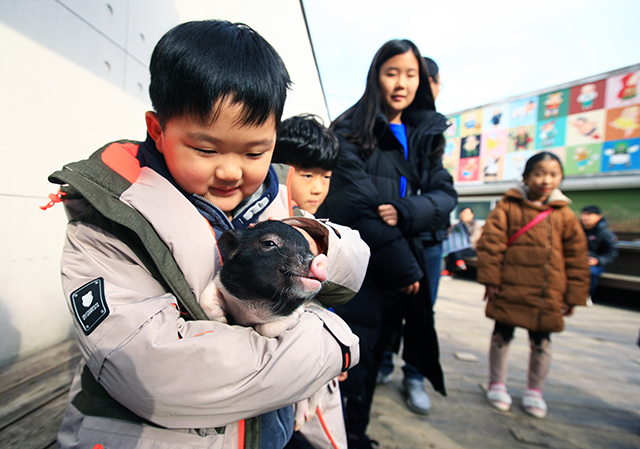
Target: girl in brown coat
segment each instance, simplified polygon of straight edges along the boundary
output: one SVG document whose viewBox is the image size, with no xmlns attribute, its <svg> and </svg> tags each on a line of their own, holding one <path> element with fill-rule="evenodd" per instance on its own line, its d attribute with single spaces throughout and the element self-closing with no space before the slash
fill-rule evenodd
<svg viewBox="0 0 640 449">
<path fill-rule="evenodd" d="M 551 353 L 550 333 L 563 331 L 563 317 L 572 315 L 574 305 L 586 305 L 589 287 L 589 269 L 587 263 L 587 240 L 577 217 L 568 206 L 571 201 L 558 188 L 563 177 L 561 161 L 552 153 L 540 152 L 527 161 L 523 175 L 523 185 L 509 190 L 488 217 L 478 244 L 478 281 L 486 286 L 486 315 L 496 321 L 491 341 L 489 357 L 490 375 L 487 399 L 494 408 L 503 411 L 509 410 L 512 400 L 506 389 L 507 369 L 507 351 L 516 326 L 529 330 L 531 349 L 527 386 L 522 402 L 523 410 L 536 418 L 545 418 L 548 406 L 542 397 L 541 390 L 549 370 Z"/>
</svg>

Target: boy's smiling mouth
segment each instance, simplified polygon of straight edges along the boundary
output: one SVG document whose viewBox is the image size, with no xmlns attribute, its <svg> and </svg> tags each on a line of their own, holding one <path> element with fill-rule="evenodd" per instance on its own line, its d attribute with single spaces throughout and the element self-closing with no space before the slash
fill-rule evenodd
<svg viewBox="0 0 640 449">
<path fill-rule="evenodd" d="M 228 188 L 224 187 L 212 187 L 211 189 L 210 187 L 210 192 L 218 196 L 230 196 L 236 193 L 239 189 L 239 187 Z"/>
</svg>

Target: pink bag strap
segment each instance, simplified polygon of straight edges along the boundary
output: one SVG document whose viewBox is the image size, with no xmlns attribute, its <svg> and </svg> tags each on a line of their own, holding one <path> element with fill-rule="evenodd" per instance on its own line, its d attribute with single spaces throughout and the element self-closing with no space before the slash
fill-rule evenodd
<svg viewBox="0 0 640 449">
<path fill-rule="evenodd" d="M 536 225 L 543 220 L 552 212 L 553 208 L 551 207 L 540 213 L 529 222 L 525 225 L 512 236 L 507 242 L 507 246 L 509 246 L 518 238 Z"/>
</svg>

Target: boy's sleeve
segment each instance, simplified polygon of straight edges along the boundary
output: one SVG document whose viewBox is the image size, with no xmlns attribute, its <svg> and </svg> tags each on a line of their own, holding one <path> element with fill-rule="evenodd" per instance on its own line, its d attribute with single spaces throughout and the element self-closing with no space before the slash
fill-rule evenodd
<svg viewBox="0 0 640 449">
<path fill-rule="evenodd" d="M 615 234 L 607 228 L 604 233 L 603 238 L 602 245 L 599 252 L 596 256 L 598 260 L 600 265 L 604 266 L 608 265 L 616 259 L 618 255 L 617 242 L 617 238 Z"/>
<path fill-rule="evenodd" d="M 486 285 L 494 285 L 499 286 L 502 282 L 502 270 L 505 253 L 507 249 L 507 230 L 508 225 L 503 203 L 499 202 L 491 213 L 490 213 L 482 230 L 482 234 L 477 244 L 478 265 L 477 272 L 477 278 L 479 283 Z"/>
<path fill-rule="evenodd" d="M 565 213 L 567 223 L 563 237 L 563 249 L 567 279 L 567 290 L 565 296 L 565 302 L 570 305 L 586 305 L 586 300 L 589 293 L 590 279 L 590 270 L 587 262 L 588 256 L 588 246 L 586 236 L 581 225 L 574 212 L 567 208 Z"/>
<path fill-rule="evenodd" d="M 369 247 L 360 237 L 358 231 L 324 220 L 318 220 L 305 217 L 283 218 L 285 223 L 305 229 L 319 244 L 326 254 L 329 262 L 328 276 L 317 298 L 321 303 L 328 307 L 337 306 L 348 302 L 359 290 L 364 279 L 370 255 Z"/>
<path fill-rule="evenodd" d="M 137 415 L 155 424 L 170 428 L 206 428 L 217 427 L 275 410 L 307 398 L 347 368 L 359 362 L 358 339 L 337 315 L 312 306 L 302 316 L 297 324 L 277 338 L 262 337 L 251 328 L 228 325 L 212 321 L 185 321 L 181 316 L 174 296 L 165 292 L 129 247 L 107 232 L 88 224 L 75 222 L 69 225 L 62 260 L 63 287 L 74 321 L 79 346 L 91 373 L 113 398 Z M 86 332 L 83 314 L 74 314 L 74 306 L 92 300 L 102 308 L 101 320 Z M 88 285 L 93 286 L 91 296 L 83 290 Z"/>
</svg>

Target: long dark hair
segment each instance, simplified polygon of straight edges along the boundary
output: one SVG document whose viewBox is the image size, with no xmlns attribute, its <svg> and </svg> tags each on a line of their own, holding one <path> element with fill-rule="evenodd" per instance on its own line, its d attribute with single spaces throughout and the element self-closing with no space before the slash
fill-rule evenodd
<svg viewBox="0 0 640 449">
<path fill-rule="evenodd" d="M 331 125 L 332 129 L 341 121 L 345 119 L 351 119 L 351 133 L 348 137 L 349 141 L 356 143 L 367 156 L 371 155 L 377 144 L 377 140 L 374 134 L 374 128 L 377 114 L 384 109 L 381 91 L 379 85 L 379 74 L 381 66 L 388 60 L 397 55 L 412 51 L 418 61 L 420 82 L 415 98 L 411 104 L 407 107 L 406 111 L 417 109 L 427 109 L 436 110 L 429 82 L 429 75 L 424 61 L 417 47 L 412 41 L 406 39 L 396 40 L 387 41 L 376 53 L 369 69 L 365 91 L 361 98 L 350 108 L 336 119 Z"/>
</svg>

